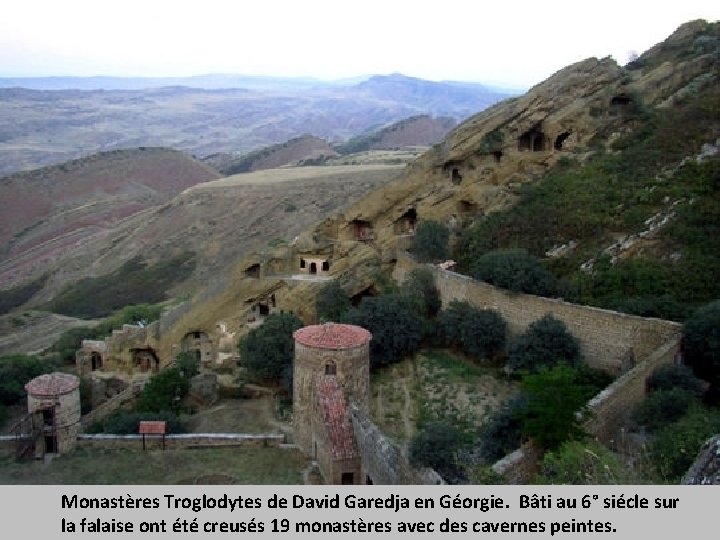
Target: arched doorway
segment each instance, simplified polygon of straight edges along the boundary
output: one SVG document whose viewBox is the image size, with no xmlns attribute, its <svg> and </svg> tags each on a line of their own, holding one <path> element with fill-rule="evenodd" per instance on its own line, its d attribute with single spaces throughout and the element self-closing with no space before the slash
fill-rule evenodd
<svg viewBox="0 0 720 540">
<path fill-rule="evenodd" d="M 312 274 L 317 274 L 317 263 L 315 262 L 311 262 L 309 268 L 309 273 Z"/>
<path fill-rule="evenodd" d="M 91 359 L 91 368 L 93 371 L 98 370 L 102 368 L 102 357 L 100 353 L 96 351 L 92 351 L 90 359 Z"/>
</svg>

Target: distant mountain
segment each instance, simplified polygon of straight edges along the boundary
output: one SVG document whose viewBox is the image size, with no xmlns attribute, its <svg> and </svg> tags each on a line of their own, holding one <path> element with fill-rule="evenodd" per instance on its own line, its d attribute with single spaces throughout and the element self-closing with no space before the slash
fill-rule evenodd
<svg viewBox="0 0 720 540">
<path fill-rule="evenodd" d="M 0 175 L 62 162 L 106 150 L 147 146 L 171 147 L 199 157 L 220 153 L 243 154 L 308 134 L 336 144 L 368 131 L 416 115 L 445 116 L 460 120 L 508 96 L 476 84 L 438 83 L 399 75 L 377 76 L 356 84 L 329 84 L 309 79 L 283 79 L 216 75 L 187 79 L 126 79 L 106 78 L 46 80 L 46 84 L 81 86 L 106 85 L 127 86 L 177 83 L 213 86 L 229 86 L 245 84 L 247 88 L 222 88 L 206 89 L 175 85 L 157 88 L 101 90 L 37 90 L 21 88 L 0 88 Z"/>
<path fill-rule="evenodd" d="M 435 118 L 427 115 L 418 115 L 397 122 L 373 132 L 355 137 L 335 148 L 341 154 L 353 153 L 370 150 L 404 148 L 422 146 L 429 146 L 445 138 L 448 133 L 457 123 L 452 117 Z"/>
<path fill-rule="evenodd" d="M 475 84 L 452 82 L 435 82 L 406 76 L 399 74 L 375 76 L 353 87 L 354 91 L 365 92 L 379 99 L 398 101 L 410 106 L 424 109 L 431 114 L 438 115 L 448 115 L 463 119 L 467 110 L 479 111 L 509 96 L 505 94 L 491 90 L 480 84 Z"/>
</svg>

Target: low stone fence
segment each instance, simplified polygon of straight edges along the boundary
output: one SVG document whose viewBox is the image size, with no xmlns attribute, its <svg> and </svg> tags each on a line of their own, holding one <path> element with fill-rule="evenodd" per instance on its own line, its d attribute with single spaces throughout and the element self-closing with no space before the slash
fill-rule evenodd
<svg viewBox="0 0 720 540">
<path fill-rule="evenodd" d="M 169 449 L 188 448 L 244 447 L 278 447 L 286 442 L 285 435 L 273 433 L 269 434 L 221 433 L 192 433 L 190 434 L 170 434 L 165 436 L 165 447 Z M 79 434 L 76 447 L 109 449 L 132 448 L 138 449 L 142 447 L 142 435 L 136 434 L 127 435 L 109 434 Z M 162 435 L 145 435 L 145 444 L 147 449 L 155 449 L 162 448 Z"/>
</svg>

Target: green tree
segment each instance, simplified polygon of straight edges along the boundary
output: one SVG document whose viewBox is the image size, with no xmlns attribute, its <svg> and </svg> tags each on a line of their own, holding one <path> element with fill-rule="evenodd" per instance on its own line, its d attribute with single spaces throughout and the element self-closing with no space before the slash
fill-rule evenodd
<svg viewBox="0 0 720 540">
<path fill-rule="evenodd" d="M 577 369 L 563 363 L 551 367 L 543 367 L 537 373 L 527 374 L 523 377 L 521 384 L 522 390 L 527 396 L 527 401 L 520 414 L 523 435 L 531 438 L 543 448 L 548 449 L 556 448 L 565 441 L 571 439 L 581 439 L 586 435 L 581 424 L 588 415 L 584 407 L 589 399 L 598 392 L 598 387 L 587 382 L 587 376 Z"/>
<path fill-rule="evenodd" d="M 477 449 L 481 457 L 488 463 L 493 463 L 521 446 L 522 438 L 522 428 L 521 413 L 524 409 L 527 397 L 521 394 L 508 400 L 498 409 L 493 413 L 480 430 L 476 444 Z"/>
<path fill-rule="evenodd" d="M 408 273 L 405 280 L 400 288 L 400 292 L 416 304 L 418 309 L 425 317 L 430 318 L 435 316 L 440 309 L 441 305 L 440 293 L 435 284 L 434 276 L 431 270 L 426 267 L 416 267 Z"/>
<path fill-rule="evenodd" d="M 280 382 L 287 367 L 292 365 L 294 354 L 294 344 L 293 333 L 304 325 L 296 315 L 288 313 L 276 314 L 267 317 L 262 325 L 252 330 L 240 342 L 239 346 L 242 365 L 246 367 L 249 375 L 256 379 L 267 382 Z"/>
<path fill-rule="evenodd" d="M 417 433 L 412 439 L 409 446 L 409 462 L 415 467 L 430 467 L 440 474 L 448 483 L 457 483 L 464 479 L 464 475 L 457 463 L 457 454 L 464 444 L 463 434 L 456 428 L 448 423 L 432 422 L 426 425 L 423 430 Z"/>
<path fill-rule="evenodd" d="M 465 301 L 454 300 L 439 314 L 438 323 L 446 344 L 455 347 L 477 360 L 491 359 L 504 349 L 506 338 L 506 323 L 500 314 L 493 310 L 480 309 Z"/>
<path fill-rule="evenodd" d="M 575 365 L 579 363 L 581 358 L 579 345 L 577 340 L 567 329 L 564 323 L 549 314 L 532 323 L 525 332 L 511 341 L 509 346 L 507 367 L 511 372 L 524 371 L 535 372 L 543 366 L 551 366 L 559 362 Z"/>
<path fill-rule="evenodd" d="M 175 365 L 179 371 L 185 378 L 190 379 L 199 373 L 199 366 L 200 362 L 198 357 L 193 350 L 192 352 L 181 352 L 176 356 Z"/>
<path fill-rule="evenodd" d="M 57 366 L 54 362 L 40 359 L 36 356 L 28 355 L 7 355 L 0 357 L 0 403 L 10 406 L 16 404 L 26 396 L 24 387 L 27 382 L 41 374 L 50 373 L 56 370 Z"/>
<path fill-rule="evenodd" d="M 704 392 L 704 385 L 702 381 L 695 376 L 690 368 L 685 365 L 677 364 L 668 364 L 655 369 L 647 380 L 647 386 L 649 390 L 654 391 L 681 389 L 691 394 L 696 397 L 701 397 Z"/>
<path fill-rule="evenodd" d="M 182 401 L 189 391 L 190 384 L 188 379 L 175 367 L 170 367 L 152 375 L 150 379 L 138 397 L 135 408 L 137 412 L 157 412 L 170 411 L 178 415 L 182 408 Z"/>
<path fill-rule="evenodd" d="M 370 343 L 371 366 L 375 367 L 389 364 L 400 361 L 404 357 L 417 351 L 423 338 L 423 321 L 414 304 L 403 295 L 391 294 L 377 297 L 367 297 L 362 300 L 359 306 L 348 311 L 343 318 L 343 322 L 360 326 L 370 331 L 373 337 Z"/>
<path fill-rule="evenodd" d="M 680 388 L 674 388 L 667 390 L 660 390 L 654 391 L 647 395 L 643 401 L 637 405 L 632 414 L 632 419 L 640 425 L 645 427 L 648 431 L 653 432 L 679 419 L 686 413 L 693 403 L 697 402 L 697 398 L 689 392 Z"/>
<path fill-rule="evenodd" d="M 709 382 L 708 398 L 715 403 L 720 402 L 720 300 L 716 300 L 699 308 L 686 322 L 684 328 L 683 346 L 686 362 L 693 370 L 698 377 Z"/>
<path fill-rule="evenodd" d="M 316 311 L 318 320 L 322 322 L 332 322 L 340 320 L 343 315 L 351 308 L 351 302 L 348 294 L 337 281 L 333 280 L 322 286 L 318 292 L 315 302 Z"/>
<path fill-rule="evenodd" d="M 430 220 L 421 220 L 417 226 L 411 250 L 420 262 L 435 262 L 447 260 L 449 252 L 449 231 L 446 226 L 438 222 Z"/>
<path fill-rule="evenodd" d="M 558 289 L 556 281 L 552 274 L 542 267 L 538 259 L 523 249 L 505 249 L 488 252 L 477 259 L 470 267 L 470 275 L 474 278 L 516 292 L 520 292 L 545 296 L 552 296 L 556 294 Z"/>
</svg>

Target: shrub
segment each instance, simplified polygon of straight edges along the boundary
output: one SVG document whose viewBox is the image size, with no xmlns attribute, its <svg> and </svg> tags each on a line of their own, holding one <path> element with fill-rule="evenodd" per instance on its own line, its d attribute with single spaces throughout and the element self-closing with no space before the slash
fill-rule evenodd
<svg viewBox="0 0 720 540">
<path fill-rule="evenodd" d="M 475 278 L 515 292 L 521 292 L 545 296 L 552 296 L 557 294 L 558 287 L 555 278 L 546 269 L 541 266 L 539 260 L 522 249 L 506 249 L 492 251 L 481 256 L 470 266 L 470 275 Z"/>
<path fill-rule="evenodd" d="M 188 394 L 190 385 L 189 379 L 183 376 L 177 368 L 172 367 L 163 370 L 152 375 L 150 379 L 138 397 L 135 408 L 137 412 L 159 412 L 170 411 L 176 414 L 180 413 L 182 400 Z"/>
<path fill-rule="evenodd" d="M 673 364 L 669 364 L 659 367 L 654 370 L 646 382 L 649 390 L 654 391 L 680 389 L 685 391 L 699 398 L 704 392 L 704 386 L 702 381 L 695 377 L 691 369 L 685 365 Z"/>
<path fill-rule="evenodd" d="M 431 270 L 426 267 L 417 267 L 410 271 L 407 276 L 400 289 L 401 294 L 407 297 L 416 304 L 419 311 L 426 317 L 434 317 L 440 309 L 441 305 L 440 293 L 435 284 L 434 276 Z"/>
<path fill-rule="evenodd" d="M 693 406 L 682 418 L 658 431 L 650 449 L 650 457 L 659 474 L 666 480 L 672 482 L 677 482 L 690 467 L 703 443 L 711 436 L 720 430 L 720 412 L 700 406 Z"/>
<path fill-rule="evenodd" d="M 315 304 L 317 317 L 320 322 L 337 321 L 351 308 L 351 303 L 349 295 L 340 285 L 337 281 L 330 281 L 321 287 L 316 297 Z"/>
<path fill-rule="evenodd" d="M 596 442 L 567 441 L 554 451 L 547 452 L 542 461 L 540 474 L 532 483 L 541 484 L 599 485 L 620 484 L 633 484 L 637 483 L 630 472 L 617 456 L 600 444 Z"/>
<path fill-rule="evenodd" d="M 550 368 L 544 366 L 538 373 L 524 375 L 521 383 L 522 390 L 528 398 L 520 413 L 523 436 L 530 437 L 543 448 L 548 449 L 556 448 L 565 441 L 572 439 L 581 439 L 586 435 L 582 428 L 582 423 L 587 415 L 584 407 L 589 399 L 601 389 L 590 382 L 585 370 L 579 370 L 563 363 Z"/>
<path fill-rule="evenodd" d="M 409 447 L 409 462 L 415 467 L 430 467 L 440 474 L 448 483 L 456 483 L 464 479 L 464 475 L 457 463 L 457 453 L 463 445 L 463 437 L 461 432 L 451 425 L 438 422 L 427 423 L 424 429 L 416 434 L 411 441 Z"/>
<path fill-rule="evenodd" d="M 248 374 L 253 378 L 267 382 L 280 382 L 286 367 L 292 365 L 294 354 L 294 341 L 292 336 L 293 332 L 302 327 L 303 323 L 296 315 L 287 313 L 269 315 L 262 325 L 252 330 L 240 342 L 239 346 L 242 364 L 247 368 Z"/>
<path fill-rule="evenodd" d="M 453 300 L 446 309 L 441 312 L 438 320 L 440 331 L 444 338 L 447 345 L 454 346 L 475 359 L 491 359 L 504 349 L 506 336 L 506 323 L 500 314 L 496 311 L 479 309 L 464 301 Z"/>
<path fill-rule="evenodd" d="M 658 390 L 651 393 L 635 408 L 632 414 L 632 419 L 640 425 L 645 427 L 648 431 L 653 432 L 681 418 L 696 400 L 695 396 L 686 390 L 679 388 L 674 388 L 667 390 Z"/>
<path fill-rule="evenodd" d="M 447 260 L 449 252 L 448 248 L 449 244 L 449 231 L 446 226 L 438 222 L 430 220 L 423 220 L 418 223 L 411 250 L 420 262 L 435 262 Z"/>
<path fill-rule="evenodd" d="M 686 361 L 696 375 L 710 383 L 708 395 L 711 401 L 716 402 L 720 401 L 720 300 L 716 300 L 698 309 L 685 323 L 683 345 Z"/>
<path fill-rule="evenodd" d="M 177 368 L 182 376 L 189 380 L 190 379 L 199 373 L 199 366 L 200 362 L 198 356 L 193 352 L 181 352 L 176 356 L 175 363 L 176 368 Z"/>
<path fill-rule="evenodd" d="M 570 365 L 575 365 L 579 363 L 581 358 L 579 345 L 576 339 L 567 329 L 564 323 L 549 314 L 531 324 L 524 334 L 518 336 L 509 344 L 508 361 L 507 366 L 510 371 L 526 371 L 535 372 L 543 366 L 552 366 L 559 362 L 564 362 Z"/>
<path fill-rule="evenodd" d="M 27 355 L 9 355 L 0 357 L 0 403 L 9 406 L 14 405 L 26 396 L 24 385 L 38 375 L 54 372 L 57 367 L 54 362 L 41 359 L 35 356 Z"/>
<path fill-rule="evenodd" d="M 341 322 L 358 325 L 370 331 L 374 337 L 370 343 L 371 367 L 386 365 L 399 361 L 405 356 L 416 352 L 423 338 L 423 321 L 414 304 L 405 297 L 397 294 L 390 294 L 377 297 L 369 297 L 363 298 L 359 306 L 348 311 Z"/>
<path fill-rule="evenodd" d="M 477 449 L 481 457 L 488 463 L 493 463 L 521 446 L 522 438 L 522 424 L 519 413 L 524 409 L 526 398 L 523 394 L 510 399 L 500 408 L 496 410 L 483 426 L 479 434 L 477 442 Z"/>
</svg>

